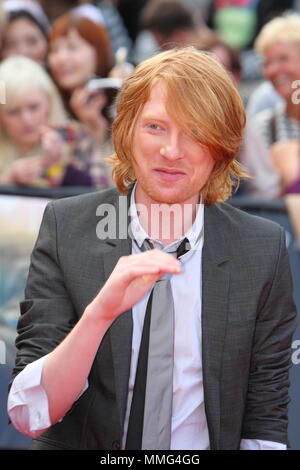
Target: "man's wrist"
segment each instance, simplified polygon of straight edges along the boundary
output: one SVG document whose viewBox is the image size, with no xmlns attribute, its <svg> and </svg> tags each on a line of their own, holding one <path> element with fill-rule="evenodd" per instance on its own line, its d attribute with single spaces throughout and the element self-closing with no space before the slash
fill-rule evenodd
<svg viewBox="0 0 300 470">
<path fill-rule="evenodd" d="M 101 330 L 104 326 L 104 328 L 108 328 L 112 322 L 111 313 L 107 312 L 102 308 L 101 303 L 96 301 L 97 297 L 87 306 L 84 312 L 83 317 L 84 317 L 96 327 L 99 327 Z"/>
</svg>

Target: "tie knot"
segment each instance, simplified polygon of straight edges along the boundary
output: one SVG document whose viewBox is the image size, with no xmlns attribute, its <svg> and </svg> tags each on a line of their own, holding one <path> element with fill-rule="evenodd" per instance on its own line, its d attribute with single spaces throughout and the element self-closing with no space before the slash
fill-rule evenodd
<svg viewBox="0 0 300 470">
<path fill-rule="evenodd" d="M 176 254 L 177 258 L 179 258 L 189 251 L 191 250 L 191 245 L 188 239 L 189 238 L 184 238 L 179 244 L 176 250 Z"/>
<path fill-rule="evenodd" d="M 179 258 L 189 251 L 191 247 L 189 240 L 186 238 L 182 239 L 184 240 L 179 241 L 168 249 L 165 251 L 168 253 Z M 145 239 L 141 247 L 141 251 L 145 251 L 157 248 L 158 249 L 163 250 L 163 246 L 158 242 L 150 239 Z"/>
</svg>

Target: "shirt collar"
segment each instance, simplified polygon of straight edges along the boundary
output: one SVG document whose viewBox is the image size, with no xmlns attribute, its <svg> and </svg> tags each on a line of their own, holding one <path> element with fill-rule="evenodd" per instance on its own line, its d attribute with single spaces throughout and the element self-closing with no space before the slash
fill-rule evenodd
<svg viewBox="0 0 300 470">
<path fill-rule="evenodd" d="M 151 238 L 143 228 L 140 223 L 138 215 L 136 206 L 135 199 L 136 188 L 137 184 L 135 184 L 132 191 L 131 195 L 129 212 L 130 218 L 130 234 L 140 248 L 146 238 L 151 240 Z M 203 240 L 204 214 L 204 204 L 201 202 L 197 204 L 197 212 L 196 217 L 193 224 L 190 228 L 180 239 L 188 238 L 192 250 L 196 249 Z M 158 240 L 152 240 L 157 244 L 163 248 L 163 244 Z M 179 241 L 176 241 L 169 245 L 168 248 L 177 243 Z"/>
</svg>

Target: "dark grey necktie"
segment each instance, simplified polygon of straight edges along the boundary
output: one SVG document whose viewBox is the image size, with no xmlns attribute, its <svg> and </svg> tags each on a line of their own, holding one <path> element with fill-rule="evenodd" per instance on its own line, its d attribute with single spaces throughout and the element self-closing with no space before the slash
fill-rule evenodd
<svg viewBox="0 0 300 470">
<path fill-rule="evenodd" d="M 165 275 L 156 282 L 148 300 L 145 317 L 141 342 L 136 375 L 127 434 L 126 449 L 137 450 L 137 449 L 164 450 L 170 449 L 171 437 L 173 378 L 174 352 L 174 307 L 169 274 Z M 188 240 L 184 239 L 173 253 L 179 258 L 190 249 Z M 150 241 L 146 240 L 141 250 L 153 248 Z"/>
</svg>

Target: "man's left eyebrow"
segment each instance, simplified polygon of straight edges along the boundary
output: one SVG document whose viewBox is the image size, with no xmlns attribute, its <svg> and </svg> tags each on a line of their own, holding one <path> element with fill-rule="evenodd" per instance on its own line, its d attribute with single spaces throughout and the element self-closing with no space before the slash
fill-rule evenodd
<svg viewBox="0 0 300 470">
<path fill-rule="evenodd" d="M 147 115 L 143 115 L 142 118 L 144 120 L 153 120 L 163 122 L 165 121 L 157 116 L 148 114 Z"/>
</svg>

